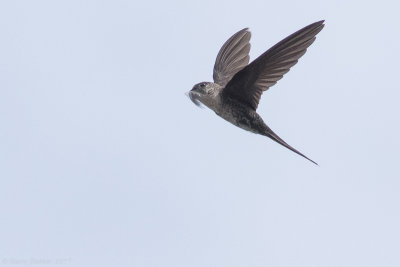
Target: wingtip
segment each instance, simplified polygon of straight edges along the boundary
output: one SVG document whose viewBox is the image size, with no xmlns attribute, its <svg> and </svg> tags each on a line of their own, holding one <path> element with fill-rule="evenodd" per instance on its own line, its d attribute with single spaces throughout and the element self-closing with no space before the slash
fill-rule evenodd
<svg viewBox="0 0 400 267">
<path fill-rule="evenodd" d="M 319 28 L 320 26 L 321 30 L 325 25 L 324 22 L 325 24 L 325 20 L 321 20 L 316 22 L 309 24 L 311 25 L 309 25 L 304 28 Z"/>
<path fill-rule="evenodd" d="M 250 34 L 249 27 L 246 27 L 240 30 L 236 33 L 234 34 L 239 34 L 247 32 L 249 32 Z"/>
<path fill-rule="evenodd" d="M 324 28 L 325 24 L 325 20 L 321 20 L 316 23 L 322 28 L 320 29 Z"/>
</svg>

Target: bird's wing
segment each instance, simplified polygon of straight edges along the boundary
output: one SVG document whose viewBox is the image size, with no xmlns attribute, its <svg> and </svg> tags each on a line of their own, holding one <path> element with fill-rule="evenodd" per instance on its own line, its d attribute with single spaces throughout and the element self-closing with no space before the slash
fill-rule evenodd
<svg viewBox="0 0 400 267">
<path fill-rule="evenodd" d="M 224 87 L 238 71 L 242 70 L 248 64 L 249 60 L 250 43 L 249 42 L 251 35 L 247 28 L 245 28 L 236 33 L 231 37 L 227 40 L 221 48 L 217 56 L 215 63 L 213 72 L 213 76 L 214 82 Z"/>
<path fill-rule="evenodd" d="M 321 31 L 324 26 L 324 20 L 314 23 L 292 34 L 281 41 L 268 50 L 236 74 L 228 83 L 223 91 L 223 93 L 244 103 L 256 110 L 263 91 L 265 91 L 283 77 L 283 75 L 289 71 L 291 67 L 295 65 L 300 57 L 305 54 L 306 50 L 314 41 L 317 34 Z"/>
</svg>

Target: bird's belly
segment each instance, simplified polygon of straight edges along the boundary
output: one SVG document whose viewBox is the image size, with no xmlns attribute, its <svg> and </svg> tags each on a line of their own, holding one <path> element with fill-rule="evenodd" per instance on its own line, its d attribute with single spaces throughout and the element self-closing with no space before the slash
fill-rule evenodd
<svg viewBox="0 0 400 267">
<path fill-rule="evenodd" d="M 225 108 L 215 113 L 227 121 L 242 129 L 255 133 L 259 133 L 262 131 L 262 127 L 263 123 L 261 119 L 258 114 L 247 109 L 243 108 L 225 106 Z"/>
</svg>

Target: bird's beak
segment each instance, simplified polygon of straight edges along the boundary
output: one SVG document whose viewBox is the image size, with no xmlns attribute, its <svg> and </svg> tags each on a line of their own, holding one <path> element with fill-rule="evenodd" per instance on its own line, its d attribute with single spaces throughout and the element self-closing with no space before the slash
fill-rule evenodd
<svg viewBox="0 0 400 267">
<path fill-rule="evenodd" d="M 195 91 L 192 90 L 186 93 L 186 94 L 195 105 L 201 107 L 201 102 L 199 100 L 199 94 Z"/>
</svg>

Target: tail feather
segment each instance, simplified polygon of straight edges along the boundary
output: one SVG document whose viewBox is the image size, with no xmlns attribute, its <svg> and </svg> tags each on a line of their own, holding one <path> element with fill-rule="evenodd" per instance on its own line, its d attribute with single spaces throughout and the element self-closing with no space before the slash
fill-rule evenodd
<svg viewBox="0 0 400 267">
<path fill-rule="evenodd" d="M 267 126 L 267 128 L 263 135 L 264 135 L 270 138 L 276 142 L 287 148 L 292 151 L 305 158 L 315 164 L 318 165 L 317 163 L 306 156 L 294 148 L 292 147 L 283 140 L 276 134 Z"/>
</svg>

